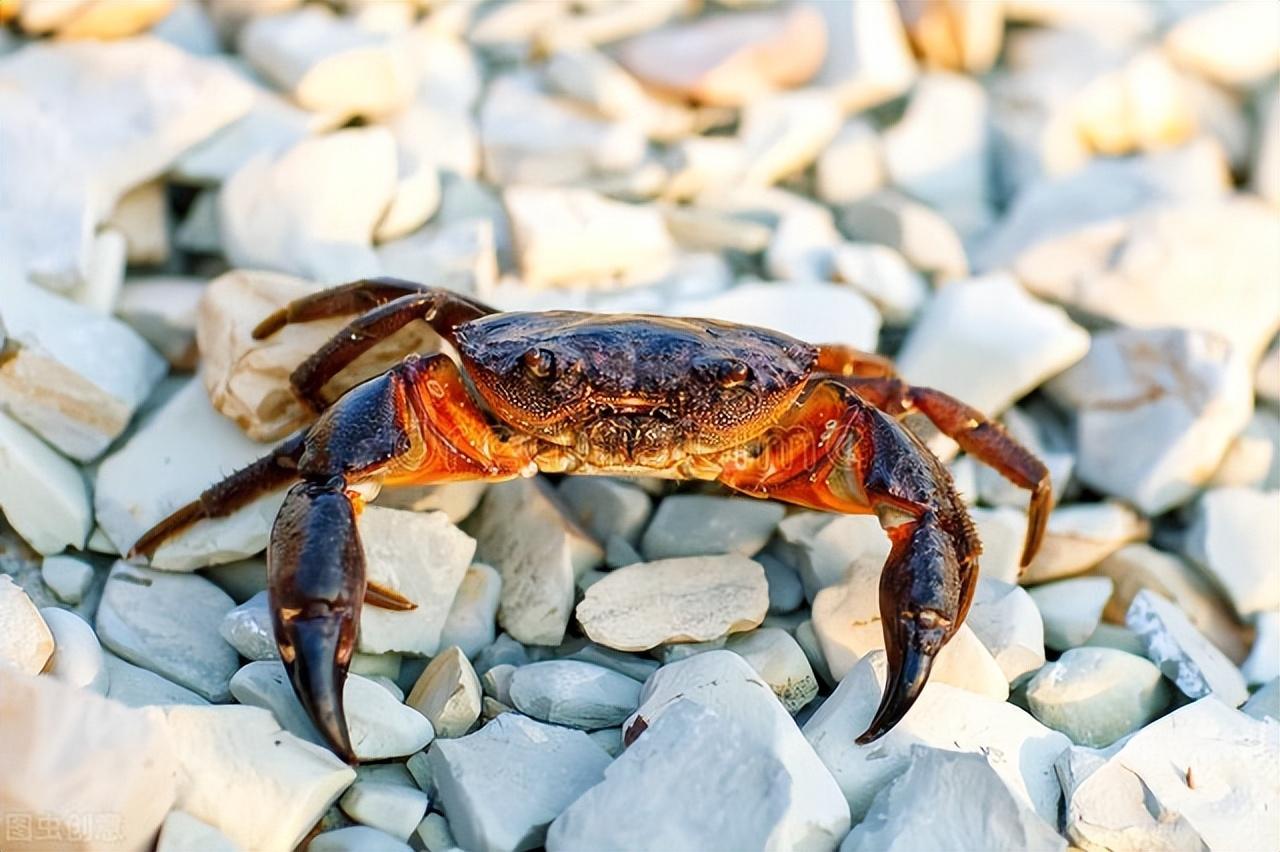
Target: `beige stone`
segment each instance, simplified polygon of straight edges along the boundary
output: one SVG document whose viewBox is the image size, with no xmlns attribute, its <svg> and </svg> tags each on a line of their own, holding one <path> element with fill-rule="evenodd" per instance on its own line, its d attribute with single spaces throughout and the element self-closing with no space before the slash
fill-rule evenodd
<svg viewBox="0 0 1280 852">
<path fill-rule="evenodd" d="M 434 657 L 419 677 L 406 700 L 407 704 L 420 712 L 430 720 L 437 737 L 452 738 L 464 736 L 480 716 L 482 693 L 479 680 L 470 662 L 457 646 L 451 646 Z"/>
<path fill-rule="evenodd" d="M 233 271 L 210 282 L 201 301 L 197 324 L 197 339 L 203 361 L 202 378 L 215 408 L 232 419 L 254 440 L 269 441 L 280 439 L 311 419 L 292 391 L 288 376 L 300 363 L 341 330 L 350 318 L 343 317 L 287 326 L 263 341 L 252 339 L 253 328 L 275 310 L 320 288 L 300 279 L 271 272 Z M 433 350 L 437 344 L 435 334 L 420 324 L 413 324 L 366 353 L 344 371 L 330 385 L 330 398 L 399 362 L 408 352 Z"/>
<path fill-rule="evenodd" d="M 821 16 L 808 6 L 796 6 L 786 10 L 718 16 L 641 35 L 621 45 L 618 56 L 623 65 L 645 83 L 661 91 L 707 104 L 739 106 L 770 90 L 803 84 L 819 70 L 826 51 L 826 38 Z"/>
<path fill-rule="evenodd" d="M 138 265 L 156 265 L 164 263 L 169 258 L 169 220 L 165 185 L 161 180 L 155 180 L 138 186 L 126 193 L 118 202 L 108 221 L 109 226 L 119 231 L 125 239 L 128 263 Z"/>
<path fill-rule="evenodd" d="M 0 665 L 8 665 L 26 674 L 40 674 L 54 652 L 54 639 L 49 627 L 34 604 L 23 589 L 7 575 L 0 575 Z"/>
</svg>

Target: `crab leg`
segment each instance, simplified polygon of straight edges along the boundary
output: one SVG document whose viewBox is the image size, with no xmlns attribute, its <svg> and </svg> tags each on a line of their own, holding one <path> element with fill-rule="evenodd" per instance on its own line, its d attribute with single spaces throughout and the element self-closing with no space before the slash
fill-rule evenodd
<svg viewBox="0 0 1280 852">
<path fill-rule="evenodd" d="M 390 590 L 368 585 L 356 520 L 362 502 L 355 489 L 360 483 L 427 484 L 470 479 L 502 480 L 534 472 L 523 444 L 507 441 L 493 431 L 469 395 L 456 366 L 445 354 L 422 358 L 412 355 L 397 367 L 348 391 L 298 439 L 295 468 L 289 478 L 302 480 L 290 488 L 272 531 L 268 553 L 268 595 L 281 656 L 299 699 L 330 746 L 348 761 L 355 761 L 344 714 L 342 692 L 364 601 L 400 609 L 405 602 Z M 152 548 L 183 526 L 166 520 L 142 538 Z"/>
<path fill-rule="evenodd" d="M 415 320 L 425 321 L 442 337 L 454 343 L 453 330 L 460 324 L 492 312 L 490 308 L 446 290 L 427 287 L 393 279 L 370 279 L 323 291 L 292 302 L 263 321 L 254 331 L 255 338 L 264 339 L 288 323 L 303 322 L 350 313 L 365 307 L 370 308 L 358 316 L 295 369 L 290 378 L 296 394 L 316 411 L 322 410 L 327 403 L 322 394 L 323 386 L 339 372 L 361 355 Z"/>
<path fill-rule="evenodd" d="M 1012 438 L 999 423 L 988 419 L 979 411 L 944 393 L 930 388 L 911 386 L 897 378 L 856 378 L 841 380 L 866 401 L 897 418 L 916 412 L 923 414 L 944 434 L 956 441 L 963 450 L 990 466 L 1014 484 L 1031 491 L 1027 532 L 1021 562 L 1023 568 L 1029 564 L 1041 545 L 1053 502 L 1052 487 L 1049 472 L 1042 461 Z"/>
<path fill-rule="evenodd" d="M 888 663 L 888 682 L 878 710 L 858 742 L 867 743 L 883 735 L 906 714 L 925 685 L 935 656 L 961 625 L 973 596 L 978 574 L 979 539 L 945 469 L 912 433 L 832 378 L 813 379 L 790 416 L 753 445 L 736 450 L 726 458 L 721 482 L 742 492 L 818 509 L 848 513 L 875 513 L 893 544 L 881 577 L 879 601 Z"/>
</svg>

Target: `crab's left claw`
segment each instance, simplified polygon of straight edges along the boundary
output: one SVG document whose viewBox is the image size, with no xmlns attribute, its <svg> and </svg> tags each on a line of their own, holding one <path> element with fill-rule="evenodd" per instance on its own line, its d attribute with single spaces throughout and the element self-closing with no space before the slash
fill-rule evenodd
<svg viewBox="0 0 1280 852">
<path fill-rule="evenodd" d="M 952 539 L 943 529 L 934 510 L 926 510 L 916 518 L 905 519 L 888 530 L 893 546 L 881 576 L 880 603 L 887 660 L 887 680 L 881 702 L 867 730 L 856 739 L 859 744 L 866 744 L 887 733 L 910 709 L 926 684 L 935 658 L 960 625 L 976 573 L 963 570 L 956 556 Z"/>
<path fill-rule="evenodd" d="M 329 746 L 350 764 L 357 761 L 345 719 L 343 693 L 348 668 L 355 647 L 358 621 L 366 587 L 364 554 L 356 524 L 356 509 L 341 477 L 325 482 L 303 481 L 290 490 L 276 520 L 268 553 L 269 597 L 279 652 L 298 697 Z"/>
</svg>

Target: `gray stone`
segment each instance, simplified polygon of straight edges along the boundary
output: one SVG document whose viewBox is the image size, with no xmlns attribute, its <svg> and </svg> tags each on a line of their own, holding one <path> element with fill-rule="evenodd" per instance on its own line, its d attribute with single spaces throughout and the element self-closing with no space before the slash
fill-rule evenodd
<svg viewBox="0 0 1280 852">
<path fill-rule="evenodd" d="M 583 732 L 549 725 L 511 713 L 504 713 L 470 736 L 437 742 L 426 758 L 438 788 L 438 801 L 461 848 L 491 852 L 514 852 L 535 848 L 543 843 L 548 825 L 574 801 L 602 780 L 611 757 Z"/>
<path fill-rule="evenodd" d="M 1253 619 L 1255 637 L 1249 656 L 1242 665 L 1241 671 L 1249 684 L 1254 685 L 1268 682 L 1280 675 L 1280 611 L 1260 612 Z"/>
<path fill-rule="evenodd" d="M 605 780 L 584 794 L 556 819 L 547 835 L 548 852 L 625 848 L 641 850 L 694 849 L 811 848 L 816 838 L 798 835 L 792 822 L 795 811 L 803 808 L 783 762 L 736 721 L 692 700 L 676 698 L 620 757 L 605 770 Z"/>
<path fill-rule="evenodd" d="M 156 846 L 156 852 L 238 852 L 239 847 L 235 844 L 220 831 L 204 822 L 180 810 L 173 810 L 166 815 Z"/>
<path fill-rule="evenodd" d="M 556 660 L 534 663 L 517 669 L 513 674 L 509 691 L 511 702 L 518 710 L 542 721 L 587 730 L 617 726 L 638 707 L 641 684 L 629 677 L 599 666 L 572 660 Z"/>
<path fill-rule="evenodd" d="M 186 688 L 146 669 L 132 664 L 108 652 L 103 655 L 109 682 L 107 697 L 130 707 L 139 707 L 174 704 L 205 705 L 209 703 L 205 698 Z"/>
<path fill-rule="evenodd" d="M 741 728 L 740 746 L 772 755 L 783 767 L 792 797 L 769 832 L 778 848 L 830 848 L 848 830 L 848 810 L 839 788 L 772 691 L 740 656 L 727 651 L 713 650 L 663 667 L 646 682 L 639 711 L 623 726 L 627 739 L 633 739 L 671 710 L 677 699 L 684 698 L 702 706 Z"/>
<path fill-rule="evenodd" d="M 46 555 L 59 553 L 68 547 L 83 547 L 93 528 L 93 513 L 87 487 L 80 470 L 21 424 L 0 411 L 0 506 L 8 523 L 33 550 Z"/>
<path fill-rule="evenodd" d="M 933 681 L 927 685 L 909 714 L 881 739 L 866 745 L 857 745 L 854 739 L 866 730 L 881 699 L 886 665 L 883 652 L 874 652 L 861 661 L 804 725 L 804 734 L 847 798 L 854 820 L 861 821 L 869 811 L 873 800 L 888 782 L 909 768 L 912 746 L 921 744 L 943 749 L 991 755 L 991 766 L 1017 798 L 1027 803 L 1047 822 L 1056 823 L 1062 792 L 1053 767 L 1054 759 L 1071 744 L 1067 737 L 1046 727 L 1018 707 Z"/>
<path fill-rule="evenodd" d="M 729 637 L 724 648 L 740 655 L 749 663 L 763 681 L 768 684 L 788 712 L 795 715 L 818 695 L 818 682 L 802 648 L 788 632 L 779 628 L 766 627 Z"/>
<path fill-rule="evenodd" d="M 1280 721 L 1280 677 L 1272 680 L 1257 690 L 1241 708 L 1243 712 L 1252 717 L 1260 720 L 1267 717 Z"/>
<path fill-rule="evenodd" d="M 1029 592 L 1043 619 L 1045 644 L 1052 649 L 1061 651 L 1080 646 L 1091 636 L 1098 625 L 1104 608 L 1112 594 L 1114 585 L 1109 577 L 1082 577 L 1056 581 L 1032 588 Z"/>
<path fill-rule="evenodd" d="M 807 597 L 811 602 L 822 589 L 841 582 L 850 573 L 856 571 L 879 571 L 889 554 L 890 542 L 874 516 L 847 515 L 813 512 L 797 512 L 784 519 L 778 526 L 778 533 L 799 573 Z"/>
<path fill-rule="evenodd" d="M 942 848 L 978 852 L 1030 850 L 1067 850 L 1067 843 L 1048 822 L 1008 788 L 990 764 L 994 756 L 913 745 L 909 756 L 907 769 L 875 797 L 864 821 L 857 825 L 841 845 L 840 852 L 861 852 L 865 850 Z M 921 803 L 928 803 L 928 819 L 919 818 Z"/>
<path fill-rule="evenodd" d="M 1179 609 L 1157 594 L 1144 590 L 1136 594 L 1126 616 L 1126 625 L 1138 635 L 1145 645 L 1147 657 L 1189 698 L 1198 698 L 1211 694 L 1232 707 L 1237 707 L 1247 699 L 1248 693 L 1244 679 L 1238 669 L 1191 624 Z"/>
<path fill-rule="evenodd" d="M 969 275 L 970 266 L 965 247 L 953 226 L 938 213 L 929 207 L 894 190 L 885 190 L 860 199 L 842 208 L 839 222 L 841 231 L 853 239 L 881 244 L 897 250 L 915 268 L 942 282 L 963 278 Z"/>
<path fill-rule="evenodd" d="M 168 573 L 117 562 L 109 575 L 97 614 L 95 625 L 100 639 L 114 653 L 191 689 L 211 701 L 224 701 L 230 696 L 228 684 L 238 665 L 237 653 L 219 636 L 218 627 L 235 602 L 212 583 L 197 575 Z"/>
<path fill-rule="evenodd" d="M 568 653 L 563 655 L 563 659 L 576 660 L 597 665 L 614 671 L 640 682 L 644 681 L 660 666 L 656 661 L 634 654 L 621 652 L 592 643 L 586 643 Z"/>
<path fill-rule="evenodd" d="M 251 599 L 229 611 L 219 627 L 220 635 L 244 657 L 250 660 L 277 660 L 279 656 L 266 591 L 255 594 Z"/>
<path fill-rule="evenodd" d="M 442 814 L 432 812 L 426 815 L 416 829 L 415 834 L 418 841 L 427 852 L 444 852 L 458 848 L 447 820 Z"/>
<path fill-rule="evenodd" d="M 529 663 L 531 659 L 527 649 L 519 642 L 506 633 L 502 633 L 488 646 L 477 655 L 474 661 L 473 667 L 478 674 L 483 674 L 495 665 L 508 664 L 518 667 Z"/>
<path fill-rule="evenodd" d="M 1039 670 L 1026 686 L 1026 696 L 1031 713 L 1046 725 L 1067 735 L 1077 744 L 1097 748 L 1105 747 L 1148 723 L 1169 705 L 1171 690 L 1158 669 L 1144 658 L 1109 648 L 1074 648 Z"/>
<path fill-rule="evenodd" d="M 343 795 L 339 801 L 340 808 L 356 822 L 382 831 L 403 841 L 407 841 L 425 814 L 428 804 L 428 796 L 415 787 L 374 781 L 357 780 Z"/>
<path fill-rule="evenodd" d="M 93 579 L 93 568 L 82 560 L 68 556 L 46 556 L 42 562 L 41 575 L 44 581 L 59 599 L 68 604 L 75 605 L 81 602 Z"/>
<path fill-rule="evenodd" d="M 652 504 L 647 494 L 636 486 L 613 479 L 601 477 L 569 477 L 562 482 L 558 491 L 578 520 L 598 540 L 604 542 L 616 536 L 634 545 L 638 540 L 652 513 Z"/>
<path fill-rule="evenodd" d="M 1023 583 L 1035 584 L 1083 573 L 1128 543 L 1144 540 L 1150 536 L 1151 523 L 1127 505 L 1112 499 L 1097 503 L 1082 503 L 1060 506 L 1051 513 L 1040 549 L 1020 578 Z"/>
<path fill-rule="evenodd" d="M 499 625 L 516 639 L 532 645 L 558 645 L 562 640 L 573 607 L 576 576 L 600 563 L 604 556 L 601 547 L 571 521 L 541 483 L 535 479 L 522 479 L 490 486 L 480 508 L 468 522 L 468 528 L 477 539 L 476 559 L 496 567 L 502 576 Z"/>
<path fill-rule="evenodd" d="M 1265 491 L 1243 488 L 1217 488 L 1206 492 L 1197 503 L 1185 545 L 1187 554 L 1208 572 L 1226 592 L 1236 612 L 1244 616 L 1280 609 L 1280 571 L 1276 570 L 1276 554 L 1280 552 L 1280 525 L 1274 522 L 1280 515 L 1280 491 Z"/>
<path fill-rule="evenodd" d="M 804 588 L 797 571 L 789 565 L 770 555 L 762 553 L 755 557 L 765 570 L 769 599 L 769 613 L 774 614 L 783 614 L 795 611 L 804 603 Z"/>
<path fill-rule="evenodd" d="M 467 657 L 473 657 L 496 639 L 496 620 L 501 594 L 501 577 L 495 569 L 480 562 L 469 567 L 458 588 L 440 635 L 440 647 L 458 646 Z"/>
<path fill-rule="evenodd" d="M 343 692 L 349 734 L 357 757 L 363 760 L 377 760 L 413 754 L 427 745 L 434 735 L 430 722 L 417 711 L 400 703 L 390 692 L 365 677 L 349 673 Z M 258 661 L 249 663 L 238 671 L 231 681 L 231 691 L 238 702 L 270 710 L 285 729 L 300 738 L 319 745 L 325 743 L 296 697 L 282 664 L 276 661 Z"/>
<path fill-rule="evenodd" d="M 516 666 L 504 663 L 492 666 L 480 678 L 482 689 L 485 696 L 490 697 L 506 705 L 511 705 L 510 688 L 513 675 L 517 670 Z"/>
<path fill-rule="evenodd" d="M 385 832 L 365 826 L 351 826 L 321 833 L 315 836 L 307 846 L 308 852 L 409 852 L 410 846 Z"/>
<path fill-rule="evenodd" d="M 673 495 L 662 502 L 645 532 L 641 544 L 641 550 L 648 560 L 680 557 L 735 553 L 750 557 L 763 547 L 785 514 L 784 508 L 779 504 L 765 501 L 700 495 Z"/>
</svg>

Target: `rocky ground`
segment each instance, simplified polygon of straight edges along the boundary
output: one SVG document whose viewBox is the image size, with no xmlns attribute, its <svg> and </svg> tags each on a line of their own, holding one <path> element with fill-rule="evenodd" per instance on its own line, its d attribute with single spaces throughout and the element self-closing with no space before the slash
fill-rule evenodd
<svg viewBox="0 0 1280 852">
<path fill-rule="evenodd" d="M 299 0 L 0 0 L 0 227 L 0 708 L 0 848 L 212 850 L 833 849 L 1274 849 L 1280 846 L 1280 170 L 1280 6 L 1261 2 L 712 2 Z M 176 538 L 146 567 L 118 559 L 146 527 L 307 420 L 285 379 L 342 321 L 292 327 L 263 343 L 248 333 L 272 309 L 316 287 L 376 273 L 439 283 L 508 309 L 575 307 L 725 317 L 893 355 L 909 380 L 943 389 L 998 417 L 1051 467 L 1059 500 L 1040 556 L 1019 574 L 1027 496 L 919 424 L 969 502 L 985 547 L 976 602 L 914 710 L 882 741 L 855 746 L 880 697 L 885 668 L 875 586 L 889 545 L 874 519 L 799 511 L 696 487 L 586 477 L 384 491 L 359 519 L 371 578 L 419 603 L 411 613 L 366 608 L 345 701 L 360 766 L 351 770 L 324 748 L 289 687 L 270 632 L 262 555 L 279 494 Z M 345 387 L 438 340 L 411 327 L 339 377 Z"/>
</svg>

